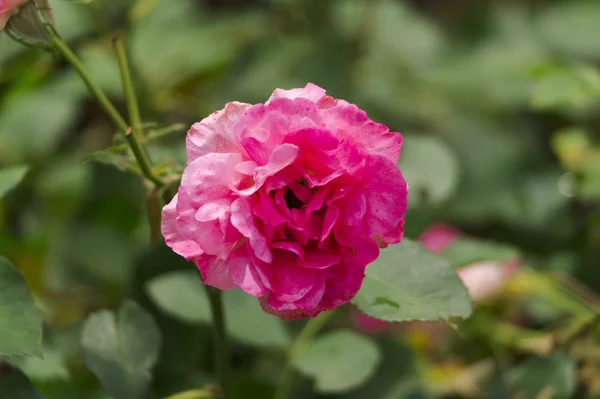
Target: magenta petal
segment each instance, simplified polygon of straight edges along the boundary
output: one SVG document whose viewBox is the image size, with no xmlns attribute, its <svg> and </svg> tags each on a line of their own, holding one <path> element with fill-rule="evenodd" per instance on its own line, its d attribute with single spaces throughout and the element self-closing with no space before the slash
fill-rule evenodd
<svg viewBox="0 0 600 399">
<path fill-rule="evenodd" d="M 309 83 L 303 88 L 299 88 L 288 90 L 280 89 L 276 89 L 268 100 L 270 101 L 276 98 L 286 98 L 291 99 L 302 98 L 307 99 L 313 102 L 318 102 L 324 98 L 326 91 L 318 86 L 311 83 Z"/>
<path fill-rule="evenodd" d="M 214 256 L 205 255 L 195 259 L 195 263 L 202 275 L 203 281 L 204 284 L 209 285 L 222 290 L 226 290 L 236 288 L 231 276 L 228 271 L 227 262 Z"/>
<path fill-rule="evenodd" d="M 306 205 L 305 210 L 306 212 L 310 212 L 318 210 L 322 208 L 325 198 L 330 194 L 330 186 L 326 185 L 328 186 L 323 186 L 317 187 L 312 196 Z"/>
<path fill-rule="evenodd" d="M 406 210 L 407 202 L 407 186 L 400 171 L 395 164 L 383 157 L 374 156 L 367 158 L 367 163 L 365 169 L 367 177 L 364 182 L 364 193 L 366 198 L 367 210 L 363 221 L 363 225 L 366 230 L 366 236 L 375 236 L 383 234 L 391 230 L 396 229 L 403 219 Z"/>
<path fill-rule="evenodd" d="M 237 152 L 233 137 L 233 131 L 234 127 L 240 118 L 251 105 L 237 102 L 227 103 L 223 110 L 215 112 L 206 118 L 192 126 L 188 133 L 186 140 L 187 153 L 189 162 L 209 153 L 230 152 L 230 153 Z"/>
<path fill-rule="evenodd" d="M 317 308 L 325 292 L 326 285 L 325 282 L 325 277 L 318 274 L 312 289 L 302 298 L 294 302 L 294 305 L 299 308 L 305 310 L 311 310 Z"/>
<path fill-rule="evenodd" d="M 236 184 L 242 176 L 235 170 L 235 166 L 241 161 L 241 155 L 233 153 L 211 153 L 198 158 L 188 164 L 182 176 L 181 186 L 189 196 L 192 203 L 202 205 L 210 201 L 230 196 L 232 191 L 228 187 L 232 184 Z"/>
<path fill-rule="evenodd" d="M 366 213 L 367 207 L 365 193 L 358 187 L 354 187 L 348 194 L 347 196 L 336 202 L 340 210 L 340 219 L 344 221 L 348 226 L 359 226 L 361 223 Z"/>
<path fill-rule="evenodd" d="M 227 262 L 228 270 L 232 277 L 232 281 L 244 291 L 249 294 L 258 297 L 265 295 L 268 291 L 263 282 L 260 273 L 254 265 L 244 245 L 232 253 Z"/>
<path fill-rule="evenodd" d="M 244 196 L 248 196 L 256 192 L 264 184 L 268 177 L 272 176 L 294 162 L 298 155 L 299 151 L 299 147 L 289 144 L 282 144 L 273 150 L 271 154 L 268 162 L 266 165 L 257 167 L 254 172 L 254 184 L 250 187 L 239 191 L 235 186 L 230 186 L 231 189 L 240 195 Z"/>
<path fill-rule="evenodd" d="M 174 251 L 188 260 L 200 256 L 204 253 L 198 244 L 193 240 L 188 238 L 184 238 L 177 229 L 177 219 L 179 215 L 176 209 L 178 199 L 178 195 L 176 194 L 170 203 L 163 208 L 162 213 L 161 229 L 167 245 L 171 247 Z"/>
<path fill-rule="evenodd" d="M 261 219 L 268 225 L 273 226 L 277 226 L 287 221 L 279 212 L 275 205 L 274 201 L 267 194 L 261 193 L 260 196 L 259 204 L 252 207 L 252 213 Z"/>
<path fill-rule="evenodd" d="M 301 298 L 311 290 L 315 282 L 316 274 L 315 270 L 301 267 L 296 264 L 296 257 L 292 255 L 286 256 L 278 255 L 277 266 L 274 270 L 273 281 L 273 293 L 279 301 L 288 302 L 292 302 Z"/>
<path fill-rule="evenodd" d="M 253 137 L 249 137 L 242 140 L 242 145 L 248 155 L 256 164 L 261 166 L 267 164 L 269 160 L 271 154 L 276 146 L 275 145 L 262 142 Z"/>
<path fill-rule="evenodd" d="M 321 311 L 320 307 L 310 310 L 305 310 L 297 308 L 294 304 L 286 303 L 279 301 L 269 294 L 268 296 L 264 296 L 260 298 L 259 302 L 262 308 L 265 312 L 276 316 L 285 321 L 291 321 L 306 318 L 315 318 Z M 283 309 L 281 310 L 275 310 L 277 309 Z"/>
<path fill-rule="evenodd" d="M 278 241 L 280 242 L 275 242 L 271 244 L 272 248 L 275 248 L 287 251 L 294 254 L 300 258 L 304 258 L 304 252 L 303 247 L 299 244 L 295 242 L 291 241 Z"/>
<path fill-rule="evenodd" d="M 352 145 L 368 154 L 381 156 L 386 158 L 395 164 L 398 160 L 402 142 L 402 136 L 398 133 L 392 132 L 385 126 L 374 122 L 369 119 L 366 113 L 353 104 L 341 104 L 322 111 L 322 115 L 325 125 L 331 130 L 336 132 L 337 137 L 341 140 L 348 140 Z"/>
<path fill-rule="evenodd" d="M 301 202 L 306 203 L 310 200 L 312 194 L 312 190 L 308 187 L 304 185 L 295 182 L 288 185 L 288 187 L 292 190 L 294 194 Z"/>
<path fill-rule="evenodd" d="M 340 255 L 332 251 L 327 251 L 316 249 L 304 250 L 304 262 L 301 264 L 305 267 L 317 269 L 324 269 L 339 263 L 343 259 Z"/>
<path fill-rule="evenodd" d="M 207 203 L 201 206 L 198 210 L 195 215 L 195 219 L 201 222 L 206 222 L 214 220 L 221 219 L 227 217 L 230 213 L 231 202 L 233 202 L 228 198 L 224 198 L 216 201 Z"/>
<path fill-rule="evenodd" d="M 324 241 L 328 237 L 336 223 L 338 219 L 339 213 L 339 209 L 335 206 L 331 206 L 327 208 L 324 219 L 322 233 L 320 241 Z"/>
<path fill-rule="evenodd" d="M 236 126 L 233 131 L 233 137 L 236 143 L 240 144 L 240 150 L 244 150 L 242 144 L 245 139 L 252 138 L 258 142 L 273 145 L 277 145 L 281 144 L 283 139 L 290 129 L 291 119 L 283 113 L 273 109 L 269 105 L 257 104 L 249 108 Z"/>
<path fill-rule="evenodd" d="M 231 207 L 231 223 L 242 235 L 248 239 L 253 250 L 258 259 L 259 259 L 271 264 L 272 259 L 272 255 L 265 238 L 258 229 L 253 221 L 253 217 L 250 206 L 246 198 L 239 198 L 234 201 Z"/>
</svg>

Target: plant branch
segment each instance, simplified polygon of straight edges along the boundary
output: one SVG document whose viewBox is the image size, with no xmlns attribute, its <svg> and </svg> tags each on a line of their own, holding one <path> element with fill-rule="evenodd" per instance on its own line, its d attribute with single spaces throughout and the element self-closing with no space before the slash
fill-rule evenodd
<svg viewBox="0 0 600 399">
<path fill-rule="evenodd" d="M 124 135 L 140 167 L 144 176 L 158 187 L 162 187 L 164 184 L 161 179 L 154 175 L 152 171 L 151 166 L 141 146 L 125 120 L 116 109 L 98 85 L 94 82 L 82 63 L 75 54 L 61 38 L 53 27 L 49 24 L 45 24 L 46 33 L 49 40 L 71 65 L 80 76 L 90 91 L 96 98 L 102 107 L 118 128 Z"/>
<path fill-rule="evenodd" d="M 141 115 L 140 117 L 139 107 L 133 84 L 128 60 L 124 44 L 120 37 L 113 37 L 113 45 L 119 65 L 123 87 L 129 113 L 129 120 L 134 134 L 139 143 L 142 138 L 143 134 Z"/>
<path fill-rule="evenodd" d="M 227 338 L 227 334 L 222 296 L 222 292 L 216 288 L 205 285 L 206 292 L 208 296 L 210 303 L 213 322 L 213 332 L 217 375 L 224 399 L 233 399 L 231 374 L 229 354 L 229 348 Z"/>
</svg>

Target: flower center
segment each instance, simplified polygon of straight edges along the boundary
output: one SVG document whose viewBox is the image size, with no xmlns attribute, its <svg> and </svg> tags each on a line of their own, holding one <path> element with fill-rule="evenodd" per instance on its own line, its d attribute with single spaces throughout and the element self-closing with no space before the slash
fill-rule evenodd
<svg viewBox="0 0 600 399">
<path fill-rule="evenodd" d="M 301 200 L 296 197 L 295 193 L 291 189 L 286 187 L 286 191 L 284 196 L 285 202 L 287 206 L 290 210 L 293 209 L 300 209 L 304 204 Z"/>
</svg>

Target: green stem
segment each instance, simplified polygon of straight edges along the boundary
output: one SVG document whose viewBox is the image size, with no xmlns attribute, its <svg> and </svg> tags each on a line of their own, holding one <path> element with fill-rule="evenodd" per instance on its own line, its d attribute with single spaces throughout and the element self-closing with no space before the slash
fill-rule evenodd
<svg viewBox="0 0 600 399">
<path fill-rule="evenodd" d="M 129 118 L 133 133 L 139 142 L 142 138 L 142 122 L 139 110 L 139 107 L 133 84 L 128 60 L 125 48 L 122 39 L 118 37 L 113 37 L 113 45 L 119 65 L 123 86 L 125 96 L 129 113 Z"/>
<path fill-rule="evenodd" d="M 277 388 L 275 399 L 287 399 L 289 396 L 292 389 L 294 377 L 294 372 L 291 364 L 294 359 L 299 355 L 301 351 L 313 341 L 319 332 L 326 324 L 334 314 L 333 310 L 321 313 L 318 317 L 309 320 L 297 337 L 288 354 L 288 361 L 286 366 L 282 373 L 281 379 Z"/>
<path fill-rule="evenodd" d="M 45 26 L 48 39 L 72 66 L 80 76 L 90 91 L 96 98 L 102 107 L 118 128 L 124 135 L 145 177 L 152 182 L 158 187 L 162 187 L 164 184 L 161 179 L 154 175 L 149 162 L 145 155 L 141 146 L 134 135 L 132 134 L 132 130 L 101 89 L 92 79 L 81 62 L 74 53 L 60 37 L 51 25 L 47 24 Z"/>
<path fill-rule="evenodd" d="M 210 303 L 213 322 L 213 331 L 217 376 L 223 394 L 223 398 L 228 399 L 233 399 L 232 388 L 232 384 L 229 353 L 229 347 L 227 339 L 227 335 L 224 310 L 221 291 L 213 287 L 205 286 Z"/>
</svg>

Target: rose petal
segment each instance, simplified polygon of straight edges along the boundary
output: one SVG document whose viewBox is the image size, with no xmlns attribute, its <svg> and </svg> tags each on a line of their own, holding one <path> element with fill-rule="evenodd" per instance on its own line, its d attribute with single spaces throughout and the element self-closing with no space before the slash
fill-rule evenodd
<svg viewBox="0 0 600 399">
<path fill-rule="evenodd" d="M 259 297 L 265 295 L 268 291 L 262 280 L 259 272 L 252 261 L 250 255 L 248 254 L 246 246 L 242 246 L 232 253 L 228 259 L 227 263 L 228 269 L 234 283 L 247 293 L 254 296 Z"/>
<path fill-rule="evenodd" d="M 225 108 L 212 114 L 200 122 L 194 124 L 188 132 L 186 143 L 188 162 L 192 162 L 195 159 L 210 153 L 217 153 L 238 152 L 234 143 L 233 136 L 233 130 L 240 118 L 252 105 L 236 102 L 226 103 Z"/>
<path fill-rule="evenodd" d="M 204 284 L 209 285 L 222 290 L 228 290 L 236 287 L 228 270 L 227 262 L 214 256 L 205 255 L 195 259 L 195 263 L 202 275 L 203 281 Z"/>
<path fill-rule="evenodd" d="M 194 240 L 183 237 L 177 229 L 177 219 L 179 215 L 176 209 L 178 201 L 178 195 L 176 194 L 170 203 L 163 208 L 162 213 L 161 229 L 167 245 L 171 247 L 174 251 L 188 260 L 190 260 L 203 254 L 204 253 L 198 244 Z"/>
<path fill-rule="evenodd" d="M 268 101 L 269 102 L 277 98 L 286 98 L 291 99 L 302 98 L 307 99 L 315 103 L 316 103 L 323 99 L 325 96 L 326 91 L 318 86 L 308 82 L 304 88 L 299 88 L 288 90 L 280 89 L 276 89 L 271 96 Z"/>
<path fill-rule="evenodd" d="M 253 250 L 258 259 L 265 261 L 263 262 L 271 263 L 272 259 L 272 254 L 268 246 L 266 239 L 258 229 L 254 223 L 250 205 L 246 198 L 239 198 L 234 201 L 231 207 L 231 223 L 242 235 L 248 239 Z"/>
</svg>

